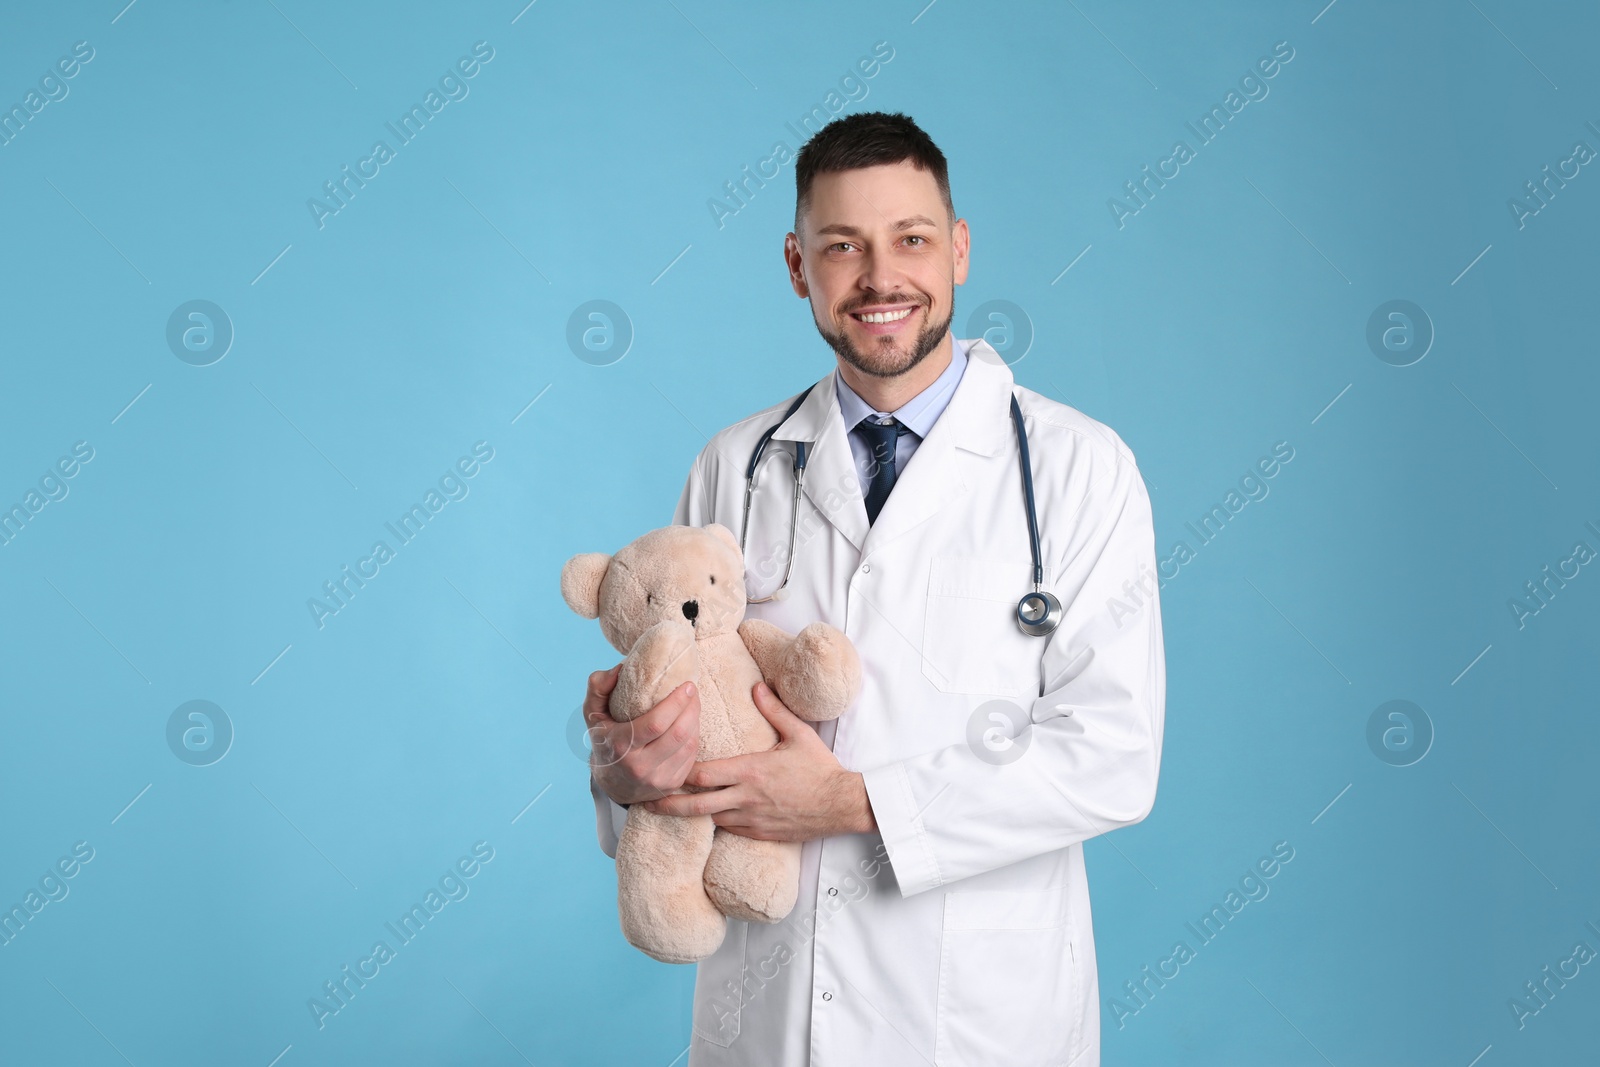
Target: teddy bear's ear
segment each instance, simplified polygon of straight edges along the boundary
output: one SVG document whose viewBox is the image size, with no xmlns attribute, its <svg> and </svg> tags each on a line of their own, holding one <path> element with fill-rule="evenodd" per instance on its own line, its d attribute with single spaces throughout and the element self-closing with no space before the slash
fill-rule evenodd
<svg viewBox="0 0 1600 1067">
<path fill-rule="evenodd" d="M 712 523 L 703 528 L 724 542 L 736 552 L 740 551 L 737 538 L 729 528 L 719 523 Z"/>
<path fill-rule="evenodd" d="M 584 618 L 593 619 L 598 618 L 600 587 L 612 557 L 603 553 L 583 553 L 570 558 L 561 570 L 561 590 L 563 598 L 572 610 Z"/>
</svg>

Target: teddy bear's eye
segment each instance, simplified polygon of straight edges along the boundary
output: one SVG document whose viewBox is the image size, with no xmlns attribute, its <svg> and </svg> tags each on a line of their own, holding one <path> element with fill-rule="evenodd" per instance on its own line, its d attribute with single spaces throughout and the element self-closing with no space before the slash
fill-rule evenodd
<svg viewBox="0 0 1600 1067">
<path fill-rule="evenodd" d="M 710 583 L 714 585 L 716 580 L 714 575 L 710 576 Z"/>
<path fill-rule="evenodd" d="M 650 604 L 653 600 L 653 596 L 647 592 L 647 604 Z"/>
</svg>

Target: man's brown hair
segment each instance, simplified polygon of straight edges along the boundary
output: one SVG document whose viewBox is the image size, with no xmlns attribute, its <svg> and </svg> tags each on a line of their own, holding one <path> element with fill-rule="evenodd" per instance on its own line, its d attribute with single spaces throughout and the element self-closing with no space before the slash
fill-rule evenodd
<svg viewBox="0 0 1600 1067">
<path fill-rule="evenodd" d="M 800 235 L 800 220 L 808 207 L 811 188 L 816 175 L 898 163 L 908 159 L 919 169 L 931 172 L 938 186 L 952 226 L 956 218 L 950 191 L 946 158 L 928 135 L 908 116 L 901 113 L 865 112 L 835 119 L 809 139 L 798 153 L 796 164 L 796 200 L 795 233 Z"/>
</svg>

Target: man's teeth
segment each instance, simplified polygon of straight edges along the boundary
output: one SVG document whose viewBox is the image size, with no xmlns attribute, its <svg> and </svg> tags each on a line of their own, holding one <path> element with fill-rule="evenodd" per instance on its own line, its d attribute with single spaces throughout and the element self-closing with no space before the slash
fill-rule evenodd
<svg viewBox="0 0 1600 1067">
<path fill-rule="evenodd" d="M 910 314 L 913 309 L 909 308 L 897 311 L 876 313 L 858 314 L 853 315 L 860 321 L 870 323 L 888 323 L 902 320 Z"/>
</svg>

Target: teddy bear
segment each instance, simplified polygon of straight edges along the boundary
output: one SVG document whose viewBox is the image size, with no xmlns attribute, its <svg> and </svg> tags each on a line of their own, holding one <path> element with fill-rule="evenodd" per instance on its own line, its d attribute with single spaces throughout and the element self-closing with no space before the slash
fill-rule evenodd
<svg viewBox="0 0 1600 1067">
<path fill-rule="evenodd" d="M 625 657 L 609 702 L 609 714 L 620 723 L 640 717 L 686 680 L 696 684 L 701 708 L 697 760 L 712 760 L 771 749 L 779 735 L 754 703 L 752 687 L 763 679 L 794 714 L 813 723 L 838 718 L 861 690 L 859 655 L 845 634 L 822 622 L 811 623 L 794 636 L 763 620 L 747 619 L 743 554 L 731 530 L 716 523 L 701 527 L 675 525 L 648 532 L 614 554 L 584 553 L 568 559 L 561 572 L 562 598 L 579 616 L 599 620 L 604 637 Z M 716 826 L 709 815 L 683 817 L 654 813 L 637 804 L 630 806 L 616 851 L 619 919 L 627 941 L 662 962 L 690 963 L 711 955 L 723 943 L 727 917 L 772 924 L 786 917 L 797 900 L 801 844 L 749 838 Z"/>
</svg>

